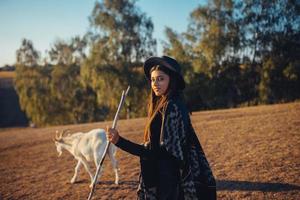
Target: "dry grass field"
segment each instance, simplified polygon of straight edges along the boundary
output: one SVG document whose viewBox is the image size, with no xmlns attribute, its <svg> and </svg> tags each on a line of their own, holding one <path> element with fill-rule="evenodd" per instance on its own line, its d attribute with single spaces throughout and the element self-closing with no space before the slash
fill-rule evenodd
<svg viewBox="0 0 300 200">
<path fill-rule="evenodd" d="M 0 89 L 3 88 L 9 88 L 13 87 L 13 79 L 14 79 L 16 75 L 15 72 L 9 71 L 0 71 Z"/>
<path fill-rule="evenodd" d="M 15 72 L 13 71 L 0 71 L 0 77 L 1 79 L 8 78 L 15 78 Z"/>
<path fill-rule="evenodd" d="M 264 200 L 283 199 L 300 199 L 300 103 L 283 104 L 234 109 L 199 112 L 192 113 L 192 121 L 217 180 L 217 191 L 218 199 L 230 199 L 234 200 L 243 199 Z M 0 199 L 32 199 L 36 200 L 45 199 L 53 200 L 58 199 L 87 199 L 89 192 L 89 177 L 83 168 L 79 174 L 79 181 L 75 184 L 70 184 L 76 162 L 68 152 L 63 152 L 62 156 L 58 158 L 53 139 L 56 130 L 69 129 L 73 131 L 87 131 L 94 128 L 104 128 L 112 122 L 98 123 L 40 128 L 20 128 L 0 129 Z M 119 150 L 117 156 L 120 167 L 120 185 L 114 185 L 114 174 L 111 170 L 111 164 L 106 160 L 104 164 L 105 169 L 95 192 L 94 199 L 135 199 L 139 169 L 139 159 Z M 119 121 L 118 127 L 122 135 L 136 142 L 142 142 L 142 132 L 145 119 L 123 120 Z"/>
</svg>

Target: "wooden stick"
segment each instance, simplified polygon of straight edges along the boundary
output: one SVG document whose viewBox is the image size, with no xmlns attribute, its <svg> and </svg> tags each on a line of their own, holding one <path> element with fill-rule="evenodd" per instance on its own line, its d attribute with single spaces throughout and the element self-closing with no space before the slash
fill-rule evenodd
<svg viewBox="0 0 300 200">
<path fill-rule="evenodd" d="M 108 149 L 110 145 L 110 143 L 111 142 L 107 141 L 107 146 L 106 144 L 105 150 L 103 154 L 100 162 L 98 166 L 97 167 L 96 173 L 93 180 L 93 184 L 90 192 L 88 198 L 88 200 L 91 200 L 92 197 L 94 192 L 99 173 L 104 160 L 107 153 Z M 114 118 L 112 128 L 114 129 L 116 128 L 119 115 L 119 113 L 127 95 L 130 88 L 130 86 L 129 85 L 126 91 L 127 92 L 122 91 L 121 99 L 116 113 Z"/>
</svg>

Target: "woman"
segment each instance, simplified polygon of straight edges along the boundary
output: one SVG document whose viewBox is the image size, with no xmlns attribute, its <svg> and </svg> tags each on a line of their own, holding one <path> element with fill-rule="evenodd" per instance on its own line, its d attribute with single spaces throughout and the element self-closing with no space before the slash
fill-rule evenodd
<svg viewBox="0 0 300 200">
<path fill-rule="evenodd" d="M 144 144 L 140 145 L 127 140 L 119 135 L 118 131 L 114 129 L 108 128 L 107 135 L 108 140 L 123 150 L 129 153 L 140 157 L 141 169 L 138 192 L 138 199 L 161 199 L 159 200 L 204 199 L 211 200 L 216 199 L 216 183 L 204 153 L 198 140 L 191 123 L 188 111 L 183 102 L 180 93 L 185 87 L 185 83 L 181 73 L 180 65 L 173 59 L 167 56 L 161 57 L 151 57 L 144 62 L 144 71 L 147 78 L 151 83 L 151 88 L 147 122 L 144 132 Z"/>
</svg>

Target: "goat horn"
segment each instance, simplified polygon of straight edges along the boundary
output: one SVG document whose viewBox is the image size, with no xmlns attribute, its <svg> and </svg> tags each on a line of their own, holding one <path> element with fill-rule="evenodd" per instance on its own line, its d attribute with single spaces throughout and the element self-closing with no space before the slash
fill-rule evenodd
<svg viewBox="0 0 300 200">
<path fill-rule="evenodd" d="M 59 131 L 57 130 L 56 129 L 55 141 L 59 139 L 59 134 L 58 136 Z"/>
<path fill-rule="evenodd" d="M 61 134 L 61 137 L 64 137 L 65 134 L 71 131 L 68 129 L 67 130 L 63 130 Z"/>
</svg>

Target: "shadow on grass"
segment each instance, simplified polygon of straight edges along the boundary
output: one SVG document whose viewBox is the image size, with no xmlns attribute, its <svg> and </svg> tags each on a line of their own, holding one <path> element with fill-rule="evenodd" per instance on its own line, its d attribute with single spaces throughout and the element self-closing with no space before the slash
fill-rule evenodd
<svg viewBox="0 0 300 200">
<path fill-rule="evenodd" d="M 300 190 L 300 186 L 286 183 L 282 183 L 262 182 L 256 182 L 244 181 L 224 180 L 217 180 L 217 190 L 223 190 L 236 191 L 234 190 L 243 191 L 253 191 L 272 192 L 289 191 L 294 190 Z"/>
<path fill-rule="evenodd" d="M 219 191 L 223 190 L 234 191 L 252 191 L 273 192 L 278 192 L 285 191 L 300 190 L 300 186 L 292 184 L 284 183 L 261 182 L 240 181 L 228 180 L 217 180 L 217 190 Z M 98 184 L 101 188 L 119 189 L 120 187 L 124 189 L 129 189 L 136 188 L 138 184 L 138 181 L 131 181 L 125 180 L 127 181 L 120 181 L 119 185 L 115 185 L 113 181 L 99 181 Z M 75 182 L 78 184 L 88 184 L 89 182 L 85 180 Z"/>
</svg>

